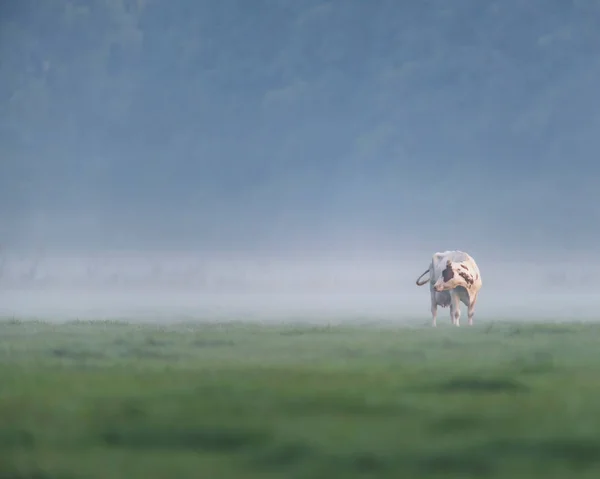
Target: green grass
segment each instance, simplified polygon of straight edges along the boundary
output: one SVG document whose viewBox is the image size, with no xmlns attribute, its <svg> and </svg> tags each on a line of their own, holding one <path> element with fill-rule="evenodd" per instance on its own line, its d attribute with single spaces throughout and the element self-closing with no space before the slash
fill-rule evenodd
<svg viewBox="0 0 600 479">
<path fill-rule="evenodd" d="M 437 327 L 263 325 L 246 323 L 157 325 L 137 325 L 115 322 L 76 322 L 59 325 L 37 322 L 7 321 L 0 323 L 0 479 L 143 478 L 415 478 L 454 477 L 467 478 L 600 478 L 600 324 L 488 324 L 457 328 L 441 325 Z"/>
</svg>

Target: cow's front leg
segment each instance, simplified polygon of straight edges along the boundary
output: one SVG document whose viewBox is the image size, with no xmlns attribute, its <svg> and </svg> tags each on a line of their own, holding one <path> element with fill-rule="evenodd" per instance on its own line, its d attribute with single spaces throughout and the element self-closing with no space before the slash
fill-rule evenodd
<svg viewBox="0 0 600 479">
<path fill-rule="evenodd" d="M 437 303 L 436 294 L 434 290 L 432 288 L 431 293 L 431 306 L 432 322 L 432 326 L 436 328 L 437 316 Z"/>
<path fill-rule="evenodd" d="M 460 299 L 456 293 L 455 295 L 453 291 L 451 294 L 451 316 L 453 325 L 458 326 L 459 326 L 460 316 L 461 312 L 460 311 Z"/>
<path fill-rule="evenodd" d="M 474 310 L 477 298 L 477 296 L 473 297 L 475 298 L 472 298 L 468 307 L 468 323 L 471 327 L 473 324 Z"/>
</svg>

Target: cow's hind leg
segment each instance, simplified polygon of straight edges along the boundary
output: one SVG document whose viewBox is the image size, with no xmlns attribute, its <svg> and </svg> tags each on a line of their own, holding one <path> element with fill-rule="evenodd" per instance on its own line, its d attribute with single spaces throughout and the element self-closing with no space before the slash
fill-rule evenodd
<svg viewBox="0 0 600 479">
<path fill-rule="evenodd" d="M 460 316 L 461 312 L 460 311 L 460 300 L 457 294 L 451 294 L 451 298 L 450 315 L 451 313 L 452 324 L 456 326 L 459 326 Z"/>
<path fill-rule="evenodd" d="M 436 293 L 432 288 L 431 293 L 431 306 L 432 322 L 432 326 L 436 328 L 437 316 L 437 302 Z"/>
<path fill-rule="evenodd" d="M 470 302 L 469 306 L 468 307 L 468 323 L 471 327 L 473 324 L 474 310 L 477 299 L 476 295 Z"/>
</svg>

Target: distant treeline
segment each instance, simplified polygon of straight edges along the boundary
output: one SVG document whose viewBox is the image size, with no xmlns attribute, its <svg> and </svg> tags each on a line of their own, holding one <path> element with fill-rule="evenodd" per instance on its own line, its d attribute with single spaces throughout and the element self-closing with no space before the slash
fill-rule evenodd
<svg viewBox="0 0 600 479">
<path fill-rule="evenodd" d="M 262 0 L 196 1 L 114 0 L 7 0 L 0 7 L 0 152 L 2 159 L 2 198 L 5 207 L 24 199 L 68 205 L 75 197 L 110 203 L 130 194 L 146 201 L 161 189 L 167 175 L 174 176 L 191 203 L 201 203 L 216 189 L 226 186 L 231 194 L 243 194 L 246 188 L 259 188 L 271 177 L 319 182 L 309 173 L 319 164 L 321 176 L 357 173 L 384 177 L 407 168 L 427 170 L 426 160 L 445 152 L 455 165 L 488 170 L 508 155 L 529 155 L 528 164 L 549 169 L 588 148 L 599 130 L 597 80 L 600 69 L 600 4 L 592 0 L 539 0 L 399 2 Z M 110 195 L 94 198 L 102 184 L 110 185 Z M 484 163 L 471 164 L 474 157 L 487 159 Z"/>
</svg>

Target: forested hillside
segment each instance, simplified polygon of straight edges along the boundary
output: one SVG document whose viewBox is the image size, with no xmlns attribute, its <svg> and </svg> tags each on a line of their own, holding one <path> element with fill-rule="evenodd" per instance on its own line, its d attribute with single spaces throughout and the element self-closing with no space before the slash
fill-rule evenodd
<svg viewBox="0 0 600 479">
<path fill-rule="evenodd" d="M 0 7 L 0 211 L 11 223 L 4 233 L 30 227 L 22 222 L 34 213 L 66 212 L 125 227 L 135 214 L 138 233 L 150 234 L 177 226 L 180 236 L 202 227 L 206 238 L 259 233 L 294 211 L 294 224 L 325 224 L 336 216 L 341 223 L 363 218 L 366 225 L 387 224 L 397 229 L 437 207 L 442 213 L 484 194 L 482 221 L 496 215 L 502 220 L 526 224 L 531 215 L 551 209 L 574 229 L 587 227 L 549 193 L 568 193 L 588 219 L 598 214 L 589 201 L 594 179 L 600 180 L 595 160 L 600 142 L 600 53 L 600 3 L 590 0 L 464 0 L 398 1 L 330 0 L 175 0 L 5 0 Z M 461 178 L 478 179 L 460 199 L 443 194 L 446 189 L 459 193 L 447 182 Z M 547 217 L 538 226 L 545 235 L 556 225 Z M 155 214 L 164 214 L 158 229 Z"/>
</svg>

